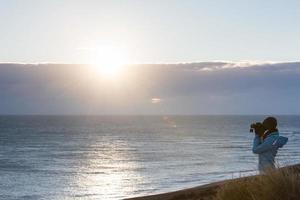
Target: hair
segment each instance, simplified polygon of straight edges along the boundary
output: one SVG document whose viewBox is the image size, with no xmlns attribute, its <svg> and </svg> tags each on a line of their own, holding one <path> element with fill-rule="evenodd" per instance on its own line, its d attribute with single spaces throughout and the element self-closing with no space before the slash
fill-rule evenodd
<svg viewBox="0 0 300 200">
<path fill-rule="evenodd" d="M 268 117 L 263 121 L 262 125 L 268 130 L 276 129 L 277 125 L 277 121 L 275 117 Z"/>
<path fill-rule="evenodd" d="M 263 139 L 265 139 L 270 133 L 278 131 L 277 126 L 277 121 L 275 117 L 268 117 L 265 119 L 264 120 L 262 124 L 263 126 L 267 131 L 263 136 Z"/>
</svg>

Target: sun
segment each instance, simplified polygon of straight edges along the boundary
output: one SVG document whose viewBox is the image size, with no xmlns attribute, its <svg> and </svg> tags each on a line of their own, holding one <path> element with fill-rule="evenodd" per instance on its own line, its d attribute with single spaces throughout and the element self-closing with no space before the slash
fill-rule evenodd
<svg viewBox="0 0 300 200">
<path fill-rule="evenodd" d="M 92 56 L 92 66 L 97 74 L 104 78 L 111 79 L 116 79 L 121 76 L 124 72 L 124 67 L 128 64 L 128 60 L 127 51 L 119 47 L 113 46 L 100 46 L 102 47 L 98 47 L 93 51 Z"/>
</svg>

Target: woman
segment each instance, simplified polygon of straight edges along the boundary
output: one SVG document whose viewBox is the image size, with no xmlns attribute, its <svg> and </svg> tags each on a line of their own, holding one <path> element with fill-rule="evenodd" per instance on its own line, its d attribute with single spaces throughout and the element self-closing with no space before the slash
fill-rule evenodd
<svg viewBox="0 0 300 200">
<path fill-rule="evenodd" d="M 288 139 L 287 137 L 279 136 L 279 133 L 277 129 L 277 122 L 276 118 L 272 117 L 268 117 L 263 121 L 262 126 L 264 130 L 265 131 L 261 134 L 260 134 L 256 132 L 255 137 L 253 143 L 253 147 L 252 149 L 253 153 L 258 154 L 259 161 L 258 166 L 260 173 L 266 172 L 267 170 L 274 169 L 275 167 L 275 157 L 277 153 L 278 149 L 282 147 L 287 143 Z"/>
</svg>

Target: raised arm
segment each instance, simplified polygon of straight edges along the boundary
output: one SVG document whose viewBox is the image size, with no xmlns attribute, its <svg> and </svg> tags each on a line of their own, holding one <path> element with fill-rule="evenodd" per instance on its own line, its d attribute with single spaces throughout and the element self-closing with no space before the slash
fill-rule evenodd
<svg viewBox="0 0 300 200">
<path fill-rule="evenodd" d="M 252 149 L 253 153 L 258 154 L 262 153 L 269 150 L 273 147 L 272 142 L 272 140 L 268 139 L 264 140 L 266 141 L 261 142 L 261 140 L 259 136 L 255 135 L 255 137 L 253 141 L 253 147 Z"/>
</svg>

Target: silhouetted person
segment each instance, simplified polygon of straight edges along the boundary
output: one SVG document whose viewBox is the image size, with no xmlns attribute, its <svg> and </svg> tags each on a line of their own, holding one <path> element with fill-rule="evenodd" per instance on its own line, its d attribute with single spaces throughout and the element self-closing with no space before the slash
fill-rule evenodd
<svg viewBox="0 0 300 200">
<path fill-rule="evenodd" d="M 253 147 L 252 149 L 253 153 L 258 154 L 258 161 L 259 159 L 258 168 L 260 172 L 261 173 L 262 173 L 268 170 L 276 168 L 275 167 L 275 157 L 277 153 L 278 149 L 282 147 L 287 143 L 288 139 L 287 137 L 279 136 L 279 133 L 277 127 L 277 122 L 276 118 L 272 117 L 268 117 L 262 122 L 264 123 L 256 123 L 259 125 L 253 129 L 255 129 L 255 137 L 253 143 Z M 251 124 L 251 128 L 253 128 L 252 126 Z"/>
</svg>

